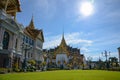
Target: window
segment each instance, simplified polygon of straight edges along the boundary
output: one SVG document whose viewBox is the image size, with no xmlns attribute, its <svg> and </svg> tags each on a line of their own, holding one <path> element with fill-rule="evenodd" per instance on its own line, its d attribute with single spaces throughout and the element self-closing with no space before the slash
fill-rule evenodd
<svg viewBox="0 0 120 80">
<path fill-rule="evenodd" d="M 28 37 L 26 35 L 26 43 L 28 43 Z"/>
<path fill-rule="evenodd" d="M 32 39 L 32 45 L 34 45 L 34 41 Z"/>
<path fill-rule="evenodd" d="M 16 39 L 15 49 L 17 49 L 18 40 Z"/>
<path fill-rule="evenodd" d="M 8 49 L 9 41 L 9 37 L 10 37 L 9 33 L 5 31 L 4 33 L 3 42 L 3 49 Z"/>
<path fill-rule="evenodd" d="M 25 42 L 25 36 L 23 36 L 23 42 Z"/>
</svg>

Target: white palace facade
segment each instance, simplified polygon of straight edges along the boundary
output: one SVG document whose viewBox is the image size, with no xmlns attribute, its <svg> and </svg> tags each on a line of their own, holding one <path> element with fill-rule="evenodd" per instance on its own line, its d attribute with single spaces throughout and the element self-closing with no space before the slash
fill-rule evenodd
<svg viewBox="0 0 120 80">
<path fill-rule="evenodd" d="M 17 22 L 16 17 L 17 12 L 21 12 L 20 4 L 19 0 L 0 0 L 0 68 L 14 68 L 15 63 L 20 68 L 22 68 L 25 58 L 27 60 L 35 60 L 36 62 L 36 63 L 45 61 L 42 55 L 42 48 L 44 40 L 43 31 L 40 29 L 41 30 L 35 29 L 33 18 L 33 16 L 30 23 L 27 27 L 25 27 Z"/>
</svg>

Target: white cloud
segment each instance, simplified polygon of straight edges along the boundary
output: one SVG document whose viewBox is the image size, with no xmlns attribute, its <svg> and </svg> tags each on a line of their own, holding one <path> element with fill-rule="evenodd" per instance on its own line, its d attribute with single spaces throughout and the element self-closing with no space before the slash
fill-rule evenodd
<svg viewBox="0 0 120 80">
<path fill-rule="evenodd" d="M 118 52 L 111 52 L 110 55 L 110 57 L 117 57 L 118 59 Z"/>
<path fill-rule="evenodd" d="M 72 34 L 69 33 L 65 35 L 65 37 L 67 44 L 72 44 L 73 45 L 82 43 L 86 44 L 84 43 L 90 44 L 93 42 L 91 40 L 81 39 L 80 35 L 81 37 L 81 33 L 77 32 L 75 33 L 70 33 Z"/>
<path fill-rule="evenodd" d="M 89 52 L 89 49 L 85 47 L 83 47 L 82 46 L 81 51 L 88 52 Z"/>
<path fill-rule="evenodd" d="M 81 32 L 75 32 L 73 33 L 67 33 L 65 34 L 65 38 L 67 45 L 71 45 L 69 46 L 80 48 L 81 52 L 81 54 L 84 54 L 87 59 L 88 55 L 90 56 L 90 54 L 89 54 L 91 50 L 90 51 L 89 47 L 92 46 L 93 41 L 91 40 L 84 39 L 83 35 L 84 36 L 90 35 L 87 33 L 85 34 Z M 50 36 L 46 36 L 44 46 L 43 48 L 47 48 L 47 49 L 56 47 L 57 46 L 60 44 L 62 37 L 61 33 L 60 35 L 52 36 L 48 37 Z"/>
<path fill-rule="evenodd" d="M 77 47 L 81 48 L 82 51 L 86 52 L 90 51 L 87 49 L 87 47 L 92 45 L 93 41 L 84 39 L 80 39 L 82 38 L 79 36 L 82 36 L 80 32 L 77 32 L 73 33 L 69 33 L 65 34 L 65 38 L 67 45 L 69 45 L 73 47 L 75 47 L 79 48 Z M 62 35 L 58 35 L 54 36 L 49 36 L 51 37 L 46 36 L 45 41 L 43 48 L 48 48 L 46 49 L 50 48 L 53 48 L 59 45 L 61 41 L 62 37 Z M 82 32 L 82 34 L 83 34 L 83 33 Z"/>
<path fill-rule="evenodd" d="M 120 44 L 120 43 L 119 39 L 120 41 L 119 33 L 115 33 L 110 36 L 107 36 L 95 39 L 94 42 L 96 46 L 100 46 L 111 45 Z"/>
</svg>

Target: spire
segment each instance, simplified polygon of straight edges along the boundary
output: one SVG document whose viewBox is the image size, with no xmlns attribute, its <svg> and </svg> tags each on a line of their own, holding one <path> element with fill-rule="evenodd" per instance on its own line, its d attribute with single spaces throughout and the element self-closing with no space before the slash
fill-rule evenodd
<svg viewBox="0 0 120 80">
<path fill-rule="evenodd" d="M 62 38 L 61 45 L 66 46 L 66 40 L 65 42 L 64 35 Z"/>
<path fill-rule="evenodd" d="M 29 25 L 29 28 L 34 29 L 35 29 L 33 19 L 33 14 L 32 17 L 31 21 Z"/>
<path fill-rule="evenodd" d="M 62 41 L 64 40 L 65 42 L 64 35 L 64 26 L 63 28 L 63 32 L 62 37 Z M 61 42 L 61 43 L 62 43 L 63 42 Z"/>
<path fill-rule="evenodd" d="M 64 38 L 64 26 L 63 29 L 63 33 L 62 37 Z"/>
<path fill-rule="evenodd" d="M 67 46 L 64 36 L 64 32 L 63 30 L 62 40 L 60 46 L 64 46 L 63 47 Z"/>
<path fill-rule="evenodd" d="M 57 50 L 56 50 L 55 54 L 60 54 L 65 53 L 65 54 L 69 55 L 69 53 L 67 49 L 67 45 L 64 37 L 64 33 L 63 31 L 62 39 L 60 44 Z"/>
</svg>

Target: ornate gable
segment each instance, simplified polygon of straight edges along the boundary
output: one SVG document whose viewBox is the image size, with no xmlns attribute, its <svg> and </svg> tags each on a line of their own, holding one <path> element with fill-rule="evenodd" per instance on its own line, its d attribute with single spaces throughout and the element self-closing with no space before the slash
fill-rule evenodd
<svg viewBox="0 0 120 80">
<path fill-rule="evenodd" d="M 43 31 L 41 29 L 40 32 L 38 36 L 37 35 L 38 39 L 39 39 L 43 41 L 44 43 Z"/>
<path fill-rule="evenodd" d="M 20 3 L 19 0 L 0 0 L 0 9 L 5 9 L 6 7 L 6 11 L 7 13 L 12 15 L 13 16 L 17 15 L 16 14 L 16 12 L 20 12 L 21 11 L 20 7 Z"/>
<path fill-rule="evenodd" d="M 26 34 L 34 39 L 38 38 L 42 41 L 44 42 L 43 31 L 41 30 L 35 29 L 34 23 L 33 20 L 33 16 L 31 20 L 31 21 L 28 27 L 26 27 L 24 31 Z"/>
<path fill-rule="evenodd" d="M 69 52 L 68 51 L 66 42 L 64 38 L 64 34 L 62 37 L 61 44 L 57 47 L 59 48 L 55 51 L 55 55 L 58 54 L 63 54 L 64 53 L 68 55 L 69 57 Z"/>
</svg>

